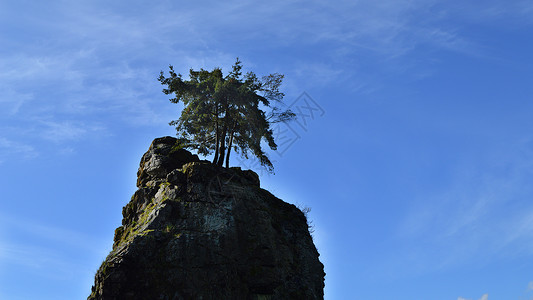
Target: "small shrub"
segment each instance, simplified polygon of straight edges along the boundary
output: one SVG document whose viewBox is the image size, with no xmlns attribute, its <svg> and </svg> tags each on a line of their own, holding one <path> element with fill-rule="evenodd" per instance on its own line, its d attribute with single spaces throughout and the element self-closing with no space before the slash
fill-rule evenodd
<svg viewBox="0 0 533 300">
<path fill-rule="evenodd" d="M 304 215 L 306 219 L 307 224 L 309 233 L 310 233 L 311 237 L 313 237 L 313 233 L 315 232 L 315 227 L 312 220 L 310 220 L 309 215 L 310 211 L 311 213 L 311 208 L 307 206 L 303 206 L 303 208 L 301 205 L 297 204 L 296 207 L 301 210 Z"/>
</svg>

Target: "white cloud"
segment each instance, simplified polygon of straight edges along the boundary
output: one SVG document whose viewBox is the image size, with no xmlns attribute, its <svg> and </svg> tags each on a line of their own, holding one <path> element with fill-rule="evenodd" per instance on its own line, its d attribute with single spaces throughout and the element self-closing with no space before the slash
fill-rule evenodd
<svg viewBox="0 0 533 300">
<path fill-rule="evenodd" d="M 94 266 L 87 265 L 87 261 L 73 257 L 66 257 L 62 251 L 48 247 L 44 247 L 37 244 L 22 244 L 10 243 L 6 241 L 0 241 L 0 265 L 2 270 L 13 268 L 13 264 L 18 269 L 24 272 L 37 275 L 44 278 L 63 281 L 78 277 Z M 2 276 L 8 276 L 0 270 Z M 86 251 L 92 248 L 91 247 L 81 250 Z M 52 272 L 49 270 L 55 270 Z"/>
<path fill-rule="evenodd" d="M 2 113 L 28 121 L 17 126 L 19 130 L 28 129 L 37 137 L 42 133 L 35 123 L 47 115 L 46 138 L 53 141 L 71 140 L 98 130 L 90 129 L 95 119 L 106 120 L 98 126 L 110 128 L 107 123 L 111 118 L 129 126 L 151 126 L 170 119 L 168 109 L 162 107 L 166 102 L 156 78 L 158 72 L 172 62 L 179 71 L 201 67 L 230 66 L 236 56 L 252 53 L 260 48 L 273 53 L 287 48 L 302 49 L 319 46 L 311 58 L 290 58 L 288 64 L 278 63 L 285 70 L 293 70 L 293 78 L 287 82 L 292 90 L 300 92 L 303 85 L 320 86 L 343 77 L 350 88 L 359 92 L 370 91 L 380 88 L 381 73 L 374 74 L 364 71 L 365 63 L 379 65 L 389 71 L 393 69 L 404 74 L 420 65 L 418 55 L 415 61 L 401 60 L 415 51 L 421 45 L 477 56 L 482 48 L 462 34 L 461 26 L 450 27 L 448 20 L 461 10 L 441 9 L 434 0 L 336 1 L 334 5 L 320 1 L 273 1 L 266 3 L 245 3 L 233 0 L 225 3 L 213 2 L 206 6 L 193 4 L 178 5 L 168 2 L 134 8 L 97 2 L 77 3 L 53 2 L 43 8 L 48 12 L 34 19 L 31 11 L 24 13 L 27 35 L 13 35 L 0 59 L 0 103 L 3 107 Z M 261 65 L 259 61 L 241 57 L 248 66 Z M 531 6 L 519 0 L 521 11 L 529 11 Z M 416 77 L 431 71 L 408 72 Z M 19 5 L 12 4 L 11 10 L 15 11 L 24 9 Z M 470 8 L 477 12 L 479 7 Z"/>
<path fill-rule="evenodd" d="M 533 14 L 533 3 L 528 0 L 506 1 L 508 2 L 497 1 L 493 0 L 494 1 L 487 1 L 482 9 L 479 10 L 478 14 L 478 18 L 483 18 L 487 20 L 494 21 L 504 21 L 507 23 L 522 25 L 528 25 L 532 24 L 531 17 Z M 470 16 L 474 18 L 474 16 Z"/>
<path fill-rule="evenodd" d="M 488 294 L 484 294 L 481 298 L 478 299 L 480 300 L 488 300 Z M 472 299 L 468 298 L 458 297 L 457 300 L 470 300 Z"/>
<path fill-rule="evenodd" d="M 41 136 L 45 139 L 50 140 L 57 143 L 75 140 L 83 139 L 87 134 L 96 132 L 101 133 L 105 130 L 102 126 L 94 125 L 88 125 L 84 123 L 79 122 L 65 121 L 60 122 L 48 121 L 43 121 Z"/>
<path fill-rule="evenodd" d="M 533 169 L 533 151 L 527 141 L 515 143 L 509 141 L 503 153 L 494 153 L 480 165 L 474 166 L 466 162 L 458 165 L 455 179 L 443 186 L 443 191 L 439 193 L 428 192 L 420 202 L 414 202 L 411 211 L 399 228 L 397 242 L 403 244 L 422 243 L 426 246 L 416 249 L 405 249 L 405 256 L 409 262 L 417 262 L 421 269 L 414 272 L 425 272 L 451 268 L 461 264 L 483 264 L 500 257 L 514 257 L 533 253 L 533 207 L 528 198 L 533 190 L 529 184 Z"/>
<path fill-rule="evenodd" d="M 15 157 L 19 159 L 30 159 L 34 158 L 38 156 L 38 152 L 36 151 L 34 147 L 24 143 L 13 141 L 3 137 L 0 137 L 0 164 L 5 160 L 10 158 Z"/>
<path fill-rule="evenodd" d="M 8 265 L 13 265 L 27 272 L 31 272 L 39 276 L 59 280 L 68 280 L 85 270 L 95 266 L 88 266 L 86 261 L 81 261 L 77 255 L 83 252 L 85 257 L 92 256 L 104 257 L 109 245 L 108 241 L 99 240 L 82 232 L 57 227 L 35 222 L 31 220 L 19 217 L 4 215 L 0 215 L 0 227 L 4 229 L 0 238 L 0 271 Z M 25 237 L 22 242 L 21 236 Z"/>
<path fill-rule="evenodd" d="M 22 106 L 34 97 L 32 93 L 23 93 L 25 92 L 20 93 L 16 92 L 11 88 L 6 86 L 2 86 L 0 93 L 0 104 L 3 109 L 0 113 L 10 116 L 16 115 L 19 111 Z"/>
<path fill-rule="evenodd" d="M 57 241 L 63 244 L 80 248 L 84 248 L 91 249 L 91 245 L 95 243 L 94 239 L 84 234 L 79 232 L 35 222 L 21 217 L 10 216 L 4 215 L 0 215 L 2 217 L 0 223 L 3 228 L 9 227 L 11 231 L 20 231 L 31 235 L 35 238 L 42 238 Z"/>
<path fill-rule="evenodd" d="M 310 86 L 320 87 L 324 87 L 329 86 L 334 82 L 338 82 L 342 74 L 342 70 L 334 67 L 333 65 L 324 63 L 310 63 L 298 62 L 294 67 L 290 74 L 299 79 L 299 82 L 308 81 Z M 294 94 L 301 93 L 301 85 L 298 87 L 294 87 L 292 90 Z"/>
<path fill-rule="evenodd" d="M 45 139 L 48 139 L 53 141 L 58 142 L 77 139 L 81 138 L 87 131 L 84 127 L 80 125 L 76 125 L 70 122 L 63 122 L 59 123 L 51 122 L 44 122 L 45 127 L 44 131 L 42 135 Z"/>
</svg>

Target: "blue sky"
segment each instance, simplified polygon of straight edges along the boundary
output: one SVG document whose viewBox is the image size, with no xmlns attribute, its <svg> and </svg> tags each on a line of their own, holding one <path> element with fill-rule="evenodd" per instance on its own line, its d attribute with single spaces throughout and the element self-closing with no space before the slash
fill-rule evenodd
<svg viewBox="0 0 533 300">
<path fill-rule="evenodd" d="M 405 0 L 224 2 L 212 1 L 0 1 L 0 299 L 85 299 L 89 293 L 95 271 L 111 248 L 114 229 L 121 224 L 121 210 L 135 190 L 136 172 L 140 158 L 155 137 L 175 134 L 167 122 L 177 117 L 180 106 L 169 103 L 156 77 L 171 64 L 183 74 L 190 68 L 229 68 L 238 56 L 246 69 L 262 75 L 277 72 L 285 74 L 283 89 L 288 103 L 301 110 L 300 125 L 293 123 L 291 129 L 280 128 L 279 139 L 288 142 L 282 154 L 270 152 L 276 168 L 276 175 L 262 174 L 262 186 L 284 200 L 313 208 L 310 215 L 315 227 L 314 239 L 326 269 L 325 299 L 533 299 L 533 97 L 533 4 L 532 0 L 446 1 Z M 253 161 L 242 162 L 234 158 L 233 164 L 253 168 Z M 316 109 L 311 117 L 305 107 L 305 99 Z"/>
</svg>

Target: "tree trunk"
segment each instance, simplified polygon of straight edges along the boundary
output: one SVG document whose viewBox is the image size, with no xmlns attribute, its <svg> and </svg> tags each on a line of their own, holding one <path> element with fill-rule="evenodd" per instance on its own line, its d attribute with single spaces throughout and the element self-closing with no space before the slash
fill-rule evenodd
<svg viewBox="0 0 533 300">
<path fill-rule="evenodd" d="M 229 168 L 229 161 L 230 155 L 232 144 L 233 139 L 234 135 L 234 131 L 232 130 L 230 134 L 229 142 L 228 145 L 228 149 L 226 157 L 226 168 Z"/>
<path fill-rule="evenodd" d="M 218 109 L 217 107 L 215 114 L 216 114 L 215 118 L 216 128 L 216 135 L 215 150 L 215 154 L 213 160 L 213 164 L 217 163 L 218 158 L 219 154 L 219 135 L 218 118 Z"/>
<path fill-rule="evenodd" d="M 220 147 L 218 160 L 217 165 L 219 166 L 223 166 L 225 155 L 226 144 L 225 143 L 227 128 L 225 124 L 220 139 Z"/>
<path fill-rule="evenodd" d="M 218 134 L 217 132 L 215 147 L 215 153 L 213 158 L 213 162 L 212 162 L 213 164 L 217 163 L 219 152 L 219 141 Z"/>
</svg>

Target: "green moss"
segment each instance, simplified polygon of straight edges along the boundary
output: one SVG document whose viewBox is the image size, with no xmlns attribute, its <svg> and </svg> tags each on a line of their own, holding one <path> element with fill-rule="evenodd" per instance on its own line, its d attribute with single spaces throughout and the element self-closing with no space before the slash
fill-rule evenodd
<svg viewBox="0 0 533 300">
<path fill-rule="evenodd" d="M 110 267 L 108 263 L 109 256 L 104 259 L 99 268 L 98 272 L 105 278 L 107 278 L 109 276 L 109 272 L 108 268 Z"/>
<path fill-rule="evenodd" d="M 140 236 L 147 236 L 150 232 L 154 232 L 156 230 L 150 229 L 146 229 L 148 230 L 145 230 L 138 234 Z"/>
<path fill-rule="evenodd" d="M 117 229 L 116 227 L 114 239 L 115 242 L 121 239 L 123 235 L 124 231 L 124 227 L 123 226 L 119 226 Z"/>
<path fill-rule="evenodd" d="M 170 184 L 167 180 L 166 182 L 162 182 L 159 186 L 161 188 L 162 187 L 166 187 L 170 186 Z"/>
<path fill-rule="evenodd" d="M 167 224 L 164 230 L 164 232 L 169 233 L 173 232 L 175 230 L 175 226 L 172 224 Z"/>
<path fill-rule="evenodd" d="M 168 182 L 164 182 L 159 185 L 160 189 L 163 188 L 163 191 L 161 193 L 161 202 L 165 202 L 166 201 L 170 199 L 166 193 L 167 190 L 171 184 Z"/>
<path fill-rule="evenodd" d="M 150 214 L 157 205 L 153 198 L 151 203 L 147 206 L 137 220 L 133 222 L 127 226 L 123 228 L 123 232 L 121 236 L 120 241 L 115 245 L 120 246 L 132 240 L 135 236 L 140 234 L 144 232 L 145 234 L 151 231 L 147 230 L 141 231 L 141 227 L 143 227 L 147 222 Z"/>
</svg>

